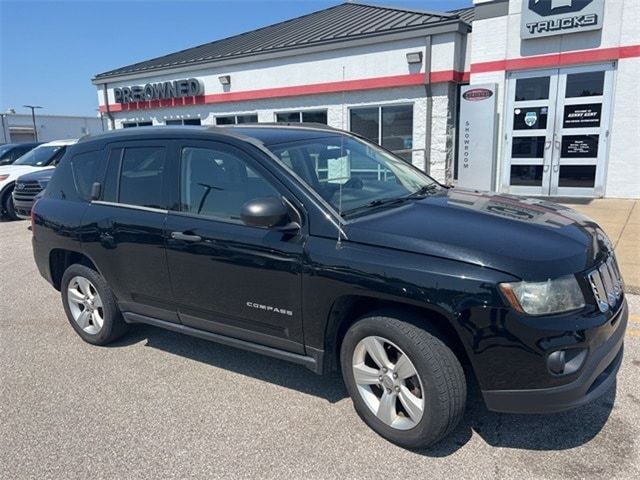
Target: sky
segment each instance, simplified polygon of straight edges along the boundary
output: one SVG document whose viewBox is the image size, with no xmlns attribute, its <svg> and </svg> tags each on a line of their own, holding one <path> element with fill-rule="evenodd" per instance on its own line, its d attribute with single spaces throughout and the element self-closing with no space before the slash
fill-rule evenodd
<svg viewBox="0 0 640 480">
<path fill-rule="evenodd" d="M 41 114 L 97 115 L 98 97 L 91 78 L 96 74 L 129 64 L 216 40 L 343 3 L 339 0 L 131 0 L 48 0 L 0 0 L 0 112 L 12 108 L 18 113 L 30 112 L 22 105 L 29 104 L 42 106 Z M 473 0 L 367 0 L 363 3 L 397 6 L 430 11 L 443 11 L 470 6 Z"/>
</svg>

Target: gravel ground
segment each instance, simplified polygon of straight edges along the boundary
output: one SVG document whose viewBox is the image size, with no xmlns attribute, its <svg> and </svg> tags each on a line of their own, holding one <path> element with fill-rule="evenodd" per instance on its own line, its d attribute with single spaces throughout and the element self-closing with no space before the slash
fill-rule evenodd
<svg viewBox="0 0 640 480">
<path fill-rule="evenodd" d="M 357 418 L 339 376 L 318 377 L 302 367 L 150 327 L 138 326 L 124 340 L 110 347 L 94 347 L 82 342 L 67 323 L 58 293 L 39 276 L 31 256 L 30 236 L 26 222 L 0 222 L 0 478 L 238 478 L 506 478 L 640 478 L 640 297 L 629 296 L 632 312 L 623 365 L 615 387 L 595 403 L 567 413 L 544 416 L 505 415 L 488 412 L 481 402 L 477 389 L 472 386 L 466 415 L 454 435 L 427 451 L 412 452 L 396 447 L 374 434 Z"/>
</svg>

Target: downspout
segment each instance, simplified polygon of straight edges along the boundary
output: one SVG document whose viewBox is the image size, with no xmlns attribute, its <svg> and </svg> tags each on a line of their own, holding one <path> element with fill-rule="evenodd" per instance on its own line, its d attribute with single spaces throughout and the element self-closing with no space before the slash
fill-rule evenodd
<svg viewBox="0 0 640 480">
<path fill-rule="evenodd" d="M 430 35 L 425 38 L 425 58 L 424 62 L 425 74 L 425 83 L 424 83 L 426 98 L 426 118 L 424 159 L 425 161 L 424 169 L 425 173 L 430 174 L 431 166 L 430 162 L 431 158 L 432 118 L 432 92 L 430 76 L 431 78 L 431 66 L 432 38 Z"/>
<path fill-rule="evenodd" d="M 103 99 L 105 106 L 106 112 L 105 112 L 109 121 L 110 129 L 110 130 L 114 130 L 115 128 L 115 121 L 110 111 L 108 96 L 107 83 L 103 83 Z"/>
</svg>

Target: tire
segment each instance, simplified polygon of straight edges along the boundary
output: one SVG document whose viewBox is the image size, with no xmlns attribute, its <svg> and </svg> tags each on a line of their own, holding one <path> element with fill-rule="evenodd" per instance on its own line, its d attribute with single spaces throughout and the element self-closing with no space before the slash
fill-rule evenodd
<svg viewBox="0 0 640 480">
<path fill-rule="evenodd" d="M 96 345 L 106 345 L 116 340 L 126 333 L 128 326 L 124 321 L 111 290 L 102 276 L 94 270 L 86 266 L 78 264 L 74 264 L 67 268 L 62 277 L 61 290 L 63 305 L 69 322 L 79 336 L 86 342 Z"/>
<path fill-rule="evenodd" d="M 12 196 L 13 188 L 10 188 L 5 194 L 3 201 L 2 208 L 6 218 L 10 220 L 17 220 L 18 216 L 16 215 L 15 208 Z"/>
<path fill-rule="evenodd" d="M 350 327 L 343 340 L 340 353 L 342 374 L 356 411 L 365 423 L 381 436 L 402 447 L 413 449 L 432 446 L 453 431 L 463 416 L 466 400 L 466 383 L 462 366 L 452 351 L 438 338 L 417 326 L 417 320 L 410 317 L 403 321 L 404 315 L 393 312 L 380 312 L 359 320 Z M 370 352 L 374 351 L 374 356 L 381 357 L 378 345 L 382 345 L 388 365 L 386 373 L 379 367 L 380 359 L 376 362 Z M 358 383 L 354 374 L 358 368 Z M 416 375 L 402 379 L 411 373 Z M 413 370 L 408 367 L 407 358 Z M 402 355 L 406 356 L 403 360 L 399 360 Z M 422 414 L 419 408 L 422 403 Z"/>
</svg>

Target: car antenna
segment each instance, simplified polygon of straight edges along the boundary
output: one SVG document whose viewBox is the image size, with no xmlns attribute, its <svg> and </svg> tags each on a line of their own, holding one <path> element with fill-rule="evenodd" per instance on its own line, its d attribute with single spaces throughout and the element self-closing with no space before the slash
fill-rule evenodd
<svg viewBox="0 0 640 480">
<path fill-rule="evenodd" d="M 342 95 L 341 116 L 342 114 L 341 125 L 343 131 L 345 128 L 345 92 L 344 88 L 345 76 L 345 67 L 343 64 L 342 69 Z M 338 211 L 339 217 L 338 222 L 342 217 L 342 187 L 343 185 L 339 179 L 339 200 Z M 336 249 L 338 250 L 342 248 L 342 230 L 338 224 L 338 236 L 337 240 Z M 342 159 L 344 155 L 344 135 L 345 134 L 341 133 L 340 138 L 340 159 Z"/>
</svg>

